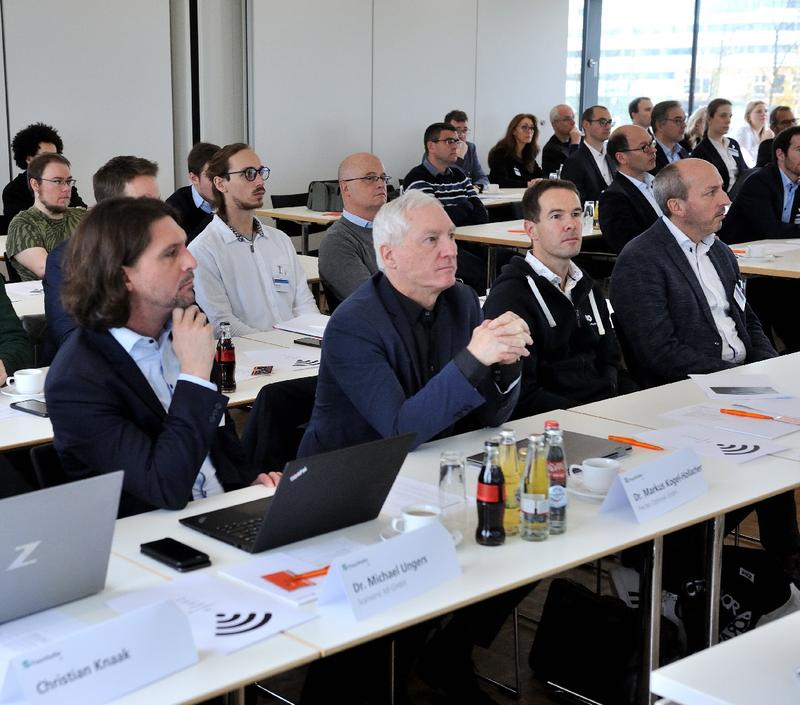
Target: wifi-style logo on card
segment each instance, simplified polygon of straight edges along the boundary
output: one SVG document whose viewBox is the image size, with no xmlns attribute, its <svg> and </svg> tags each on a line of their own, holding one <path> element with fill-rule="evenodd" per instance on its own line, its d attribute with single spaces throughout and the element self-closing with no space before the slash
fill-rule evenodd
<svg viewBox="0 0 800 705">
<path fill-rule="evenodd" d="M 246 614 L 240 613 L 229 614 L 221 613 L 216 613 L 216 627 L 215 636 L 219 636 L 238 635 L 254 631 L 266 625 L 272 619 L 272 613 L 251 613 Z"/>
<path fill-rule="evenodd" d="M 757 444 L 728 444 L 716 443 L 724 455 L 738 456 L 756 453 L 761 449 L 761 446 Z"/>
</svg>

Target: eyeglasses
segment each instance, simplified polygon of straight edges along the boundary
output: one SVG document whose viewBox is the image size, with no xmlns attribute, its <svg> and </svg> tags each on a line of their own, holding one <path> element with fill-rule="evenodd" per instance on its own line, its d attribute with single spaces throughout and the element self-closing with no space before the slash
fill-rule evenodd
<svg viewBox="0 0 800 705">
<path fill-rule="evenodd" d="M 443 142 L 446 144 L 451 146 L 459 143 L 461 140 L 457 138 L 443 138 L 445 139 L 440 139 L 430 140 L 435 143 Z"/>
<path fill-rule="evenodd" d="M 234 174 L 242 174 L 247 181 L 251 182 L 255 180 L 257 176 L 261 176 L 264 181 L 268 180 L 271 170 L 265 166 L 258 167 L 248 167 L 244 169 L 236 171 L 228 172 L 221 175 L 229 177 Z"/>
<path fill-rule="evenodd" d="M 575 118 L 571 116 L 564 116 L 556 118 L 552 121 L 554 122 L 575 122 Z"/>
<path fill-rule="evenodd" d="M 623 149 L 621 150 L 616 150 L 619 152 L 634 152 L 636 151 L 647 152 L 648 149 L 655 149 L 656 145 L 656 140 L 652 140 L 652 141 L 634 148 Z"/>
<path fill-rule="evenodd" d="M 664 117 L 664 121 L 672 122 L 677 125 L 684 125 L 688 122 L 686 116 L 681 116 L 683 117 L 665 118 Z"/>
<path fill-rule="evenodd" d="M 599 123 L 602 127 L 612 126 L 616 123 L 613 119 L 599 118 L 600 119 L 590 119 L 587 121 L 591 123 L 595 122 Z"/>
<path fill-rule="evenodd" d="M 535 126 L 531 125 L 518 125 L 518 128 L 524 131 L 529 132 L 534 132 L 535 130 Z"/>
<path fill-rule="evenodd" d="M 361 181 L 365 181 L 372 185 L 376 184 L 378 181 L 382 181 L 386 184 L 388 184 L 392 177 L 386 174 L 377 175 L 376 174 L 366 175 L 367 176 L 348 178 L 350 179 L 342 179 L 343 182 Z"/>
<path fill-rule="evenodd" d="M 42 178 L 38 181 L 44 181 L 55 184 L 58 187 L 69 186 L 70 188 L 76 184 L 76 179 L 72 178 L 66 179 L 57 178 L 53 179 Z"/>
</svg>

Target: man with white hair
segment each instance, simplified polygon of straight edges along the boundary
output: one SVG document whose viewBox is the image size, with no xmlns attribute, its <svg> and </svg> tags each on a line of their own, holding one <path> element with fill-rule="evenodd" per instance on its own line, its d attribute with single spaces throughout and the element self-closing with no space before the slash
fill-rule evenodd
<svg viewBox="0 0 800 705">
<path fill-rule="evenodd" d="M 514 313 L 506 313 L 491 321 L 483 321 L 476 293 L 455 279 L 457 251 L 453 223 L 435 197 L 413 190 L 383 207 L 374 219 L 373 240 L 380 271 L 362 285 L 336 310 L 326 329 L 314 411 L 298 455 L 308 455 L 413 431 L 417 434 L 415 445 L 453 433 L 457 421 L 474 427 L 495 426 L 507 420 L 517 400 L 521 357 L 529 354 L 526 347 L 532 343 L 527 325 Z"/>
<path fill-rule="evenodd" d="M 571 107 L 565 104 L 560 104 L 553 107 L 550 112 L 549 119 L 554 133 L 544 146 L 542 152 L 542 169 L 546 177 L 551 173 L 557 173 L 566 160 L 579 149 L 581 139 L 581 135 L 576 126 L 574 111 Z"/>
</svg>

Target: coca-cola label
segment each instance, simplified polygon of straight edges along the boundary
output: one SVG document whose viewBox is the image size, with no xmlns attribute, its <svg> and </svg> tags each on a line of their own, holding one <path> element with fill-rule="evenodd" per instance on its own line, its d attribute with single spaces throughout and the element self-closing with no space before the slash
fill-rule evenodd
<svg viewBox="0 0 800 705">
<path fill-rule="evenodd" d="M 549 504 L 551 509 L 555 509 L 565 507 L 567 503 L 567 498 L 566 489 L 560 485 L 551 485 L 549 492 Z"/>
<path fill-rule="evenodd" d="M 477 486 L 476 500 L 481 502 L 494 503 L 505 502 L 505 485 L 500 485 L 488 484 L 479 482 Z"/>
<path fill-rule="evenodd" d="M 566 482 L 566 464 L 562 461 L 547 461 L 547 471 L 551 482 L 556 481 Z"/>
<path fill-rule="evenodd" d="M 215 358 L 218 363 L 235 362 L 235 350 L 231 349 L 224 349 L 217 349 L 216 352 Z"/>
</svg>

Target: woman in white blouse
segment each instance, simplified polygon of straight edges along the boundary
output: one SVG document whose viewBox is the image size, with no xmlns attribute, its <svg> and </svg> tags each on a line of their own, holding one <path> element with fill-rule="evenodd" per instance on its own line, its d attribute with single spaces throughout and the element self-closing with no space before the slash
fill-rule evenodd
<svg viewBox="0 0 800 705">
<path fill-rule="evenodd" d="M 741 148 L 737 141 L 725 135 L 729 131 L 732 115 L 732 105 L 730 101 L 720 98 L 716 98 L 707 105 L 706 132 L 704 137 L 692 152 L 692 157 L 703 159 L 713 164 L 718 170 L 723 182 L 723 187 L 726 192 L 730 192 L 740 175 L 749 169 L 741 154 Z"/>
<path fill-rule="evenodd" d="M 742 149 L 742 155 L 749 168 L 755 166 L 759 144 L 766 139 L 773 138 L 774 134 L 767 125 L 768 115 L 768 107 L 764 101 L 756 100 L 748 102 L 745 112 L 745 118 L 746 124 L 739 128 L 736 134 L 736 138 Z"/>
</svg>

